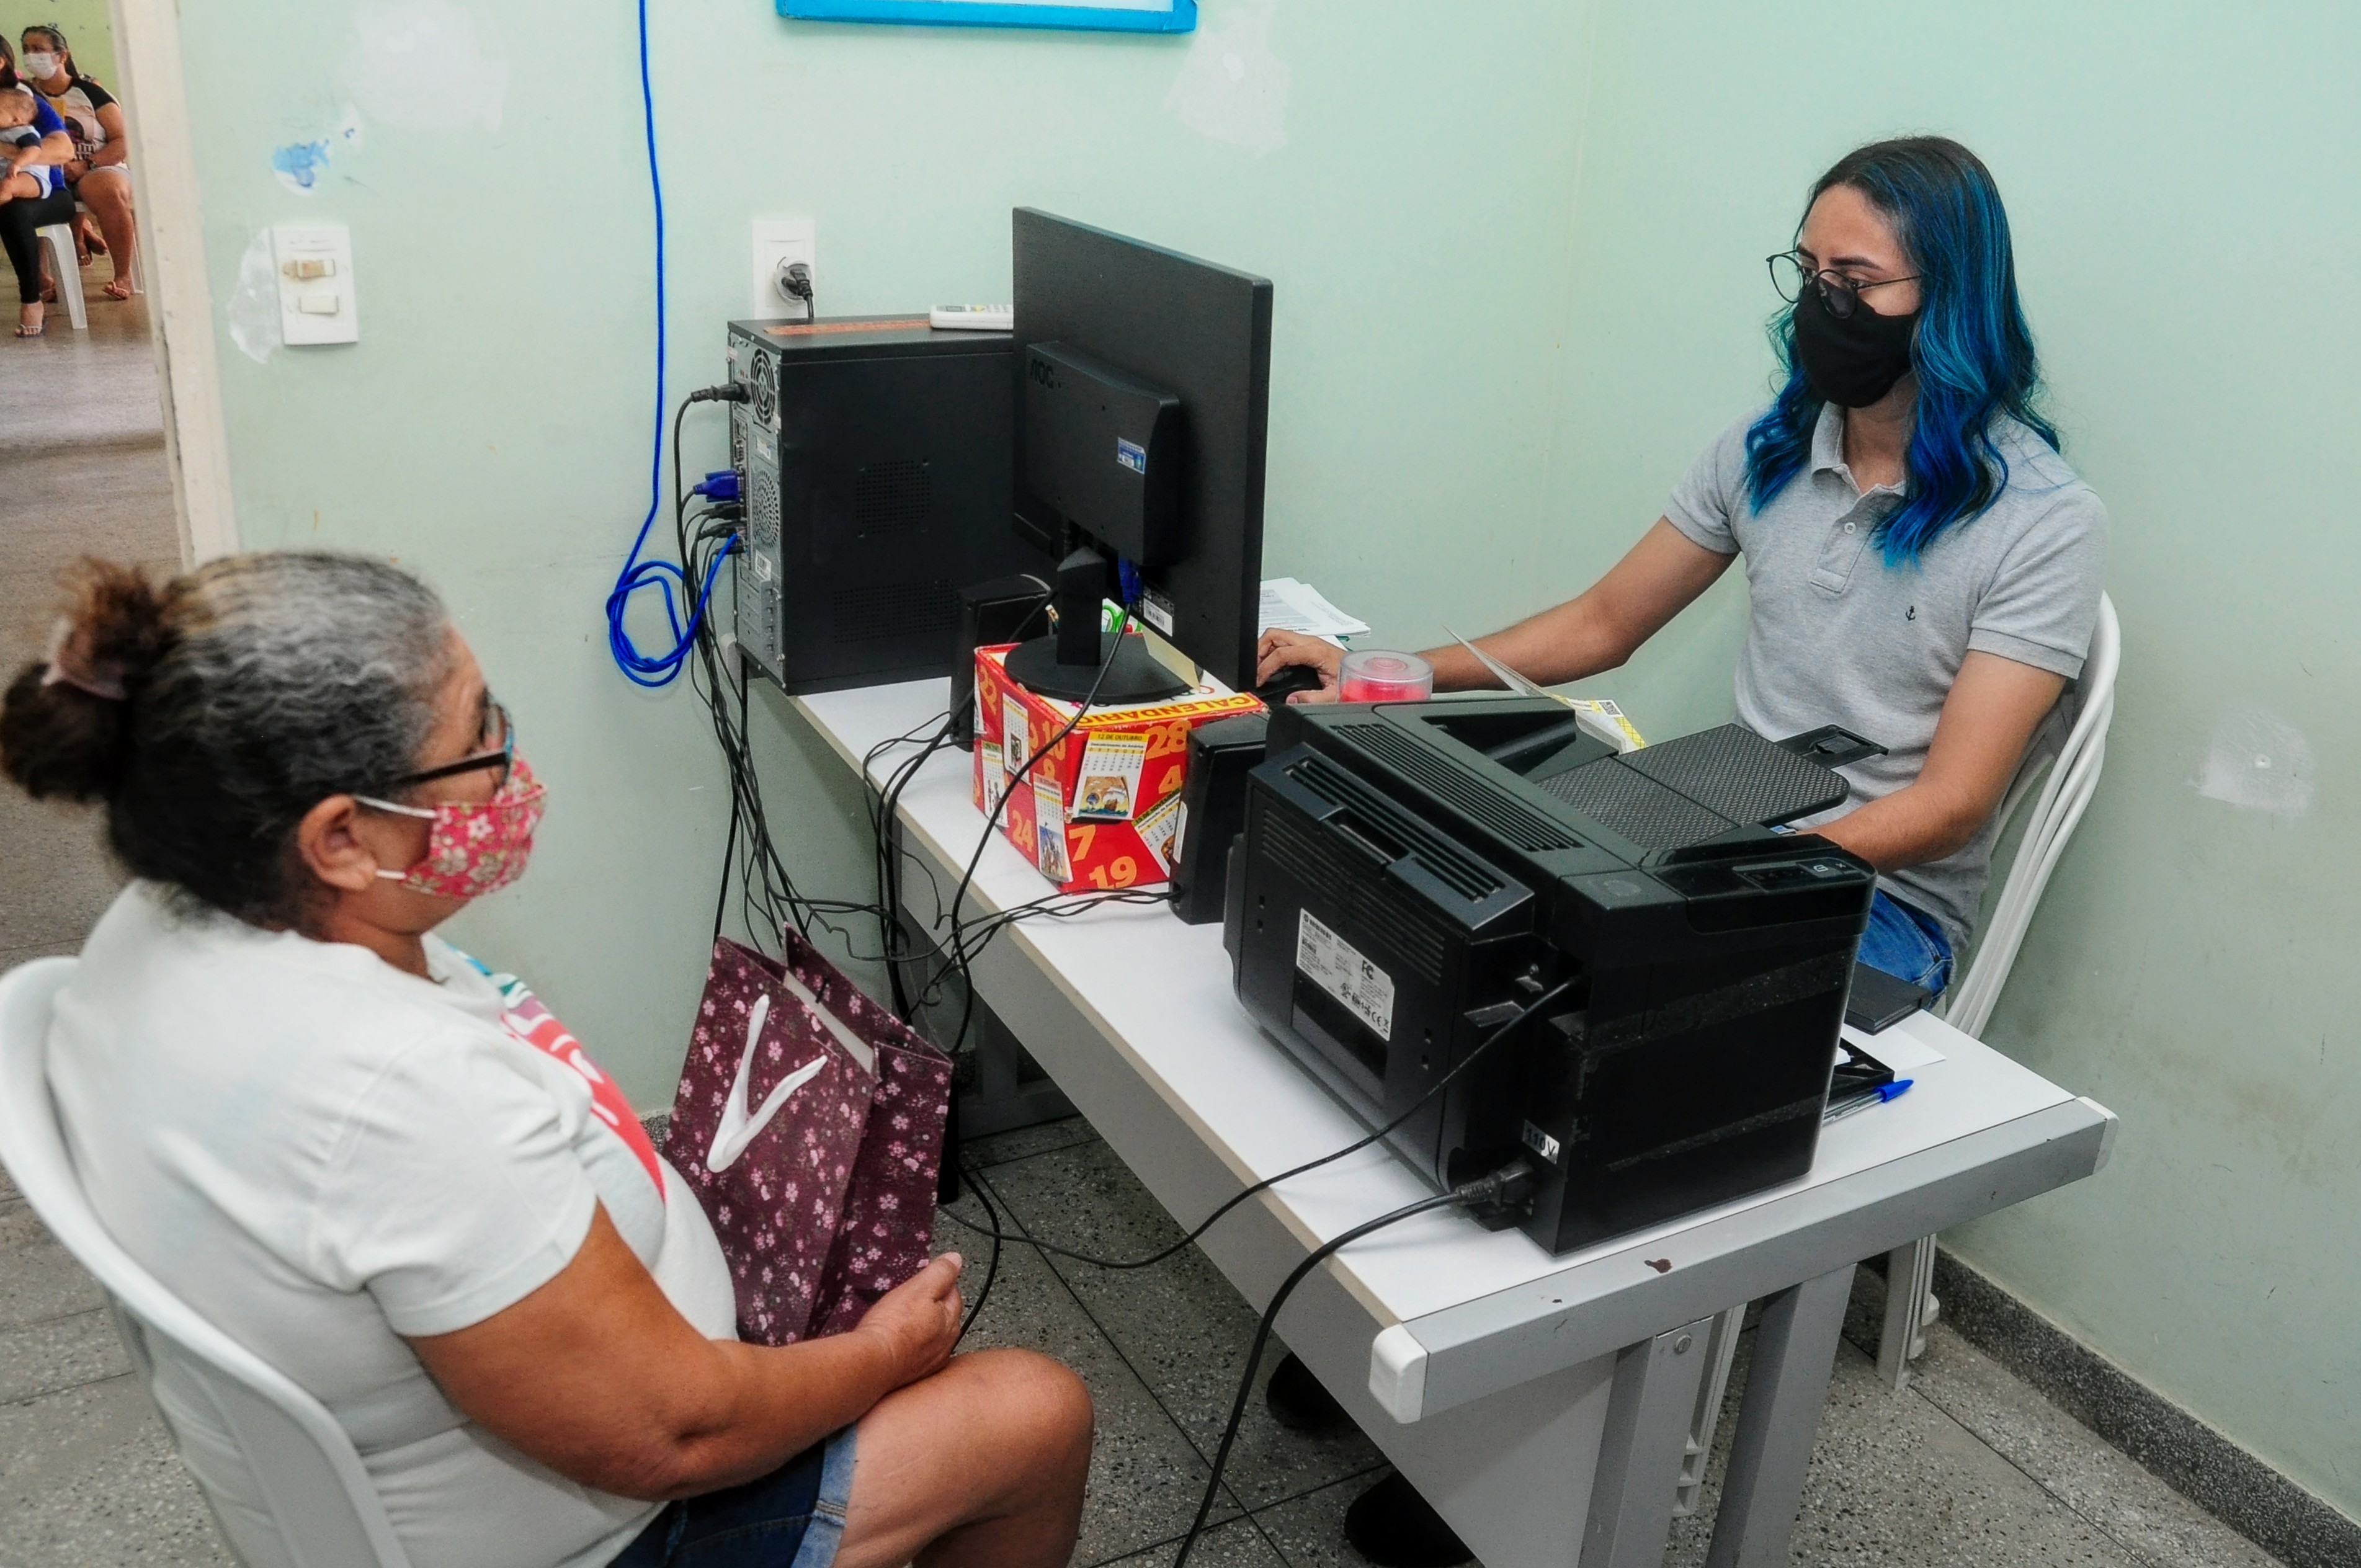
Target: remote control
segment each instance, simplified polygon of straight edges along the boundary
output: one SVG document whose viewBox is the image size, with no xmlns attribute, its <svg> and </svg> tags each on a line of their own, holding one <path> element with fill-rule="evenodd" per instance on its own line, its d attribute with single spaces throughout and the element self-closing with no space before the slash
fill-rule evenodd
<svg viewBox="0 0 2361 1568">
<path fill-rule="evenodd" d="M 930 323 L 936 329 L 984 331 L 1007 331 L 1013 328 L 1013 307 L 1009 305 L 939 305 L 932 308 L 929 318 Z"/>
</svg>

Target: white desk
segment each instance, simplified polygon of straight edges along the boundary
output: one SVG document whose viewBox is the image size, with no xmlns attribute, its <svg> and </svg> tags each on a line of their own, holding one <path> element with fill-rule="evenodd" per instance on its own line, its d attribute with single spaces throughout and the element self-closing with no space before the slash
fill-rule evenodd
<svg viewBox="0 0 2361 1568">
<path fill-rule="evenodd" d="M 1660 1563 L 1712 1315 L 1739 1302 L 1767 1298 L 1708 1563 L 1714 1568 L 1784 1563 L 1856 1261 L 2093 1173 L 2107 1158 L 2114 1116 L 1922 1014 L 1891 1030 L 1939 1052 L 1904 1097 L 1828 1126 L 1808 1178 L 1591 1248 L 1553 1258 L 1517 1231 L 1488 1233 L 1456 1214 L 1422 1215 L 1352 1245 L 1309 1277 L 1280 1315 L 1279 1333 L 1489 1568 L 1631 1568 Z M 1185 1225 L 1257 1180 L 1357 1139 L 1367 1129 L 1258 1030 L 1235 1001 L 1218 926 L 1185 927 L 1162 907 L 1111 905 L 1070 920 L 1023 922 L 997 935 L 972 967 L 976 990 L 1161 1203 Z M 1370 1148 L 1244 1204 L 1203 1238 L 1204 1252 L 1259 1307 L 1313 1245 L 1431 1191 L 1390 1155 Z M 971 755 L 950 750 L 930 760 L 902 792 L 896 819 L 906 852 L 950 894 L 984 828 L 971 800 Z M 797 698 L 796 705 L 849 764 L 944 710 L 949 684 L 932 681 Z M 970 916 L 1042 897 L 1049 884 L 996 836 L 967 896 Z M 905 898 L 922 919 L 934 902 L 915 869 Z M 877 783 L 906 754 L 895 747 L 873 764 Z"/>
</svg>

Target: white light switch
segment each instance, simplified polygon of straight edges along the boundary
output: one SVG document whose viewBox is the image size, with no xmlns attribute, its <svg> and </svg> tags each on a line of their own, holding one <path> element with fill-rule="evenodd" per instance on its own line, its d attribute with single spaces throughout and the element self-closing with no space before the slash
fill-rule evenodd
<svg viewBox="0 0 2361 1568">
<path fill-rule="evenodd" d="M 356 342 L 358 334 L 350 236 L 344 225 L 282 225 L 273 227 L 273 242 L 283 342 L 291 346 Z"/>
</svg>

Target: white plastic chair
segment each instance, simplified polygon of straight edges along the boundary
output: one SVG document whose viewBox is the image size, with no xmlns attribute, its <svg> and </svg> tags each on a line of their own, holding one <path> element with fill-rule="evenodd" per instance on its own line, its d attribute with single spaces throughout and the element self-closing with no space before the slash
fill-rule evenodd
<svg viewBox="0 0 2361 1568">
<path fill-rule="evenodd" d="M 2004 836 L 2027 795 L 2039 787 L 2016 852 L 1963 975 L 1950 989 L 1942 1012 L 1946 1020 L 1970 1036 L 1981 1036 L 2013 967 L 2048 882 L 2093 795 L 2103 768 L 2121 652 L 2120 626 L 2113 602 L 2104 593 L 2083 672 L 2062 707 L 2072 718 L 2064 740 L 2054 751 L 2039 746 L 2021 767 L 1999 811 Z M 1879 1375 L 1897 1391 L 1906 1384 L 1909 1362 L 1925 1351 L 1925 1330 L 1935 1321 L 1940 1306 L 1931 1291 L 1937 1239 L 1930 1235 L 1888 1254 L 1887 1299 L 1878 1354 Z"/>
<path fill-rule="evenodd" d="M 71 327 L 75 330 L 87 330 L 87 310 L 80 275 L 79 253 L 75 242 L 72 224 L 44 225 L 35 231 L 38 237 L 49 245 L 60 301 L 66 305 Z"/>
<path fill-rule="evenodd" d="M 37 1215 L 105 1290 L 115 1327 L 231 1549 L 248 1568 L 411 1568 L 361 1461 L 342 1427 L 316 1399 L 213 1326 L 154 1279 L 115 1243 L 87 1202 L 55 1114 L 46 1076 L 46 1046 L 55 998 L 74 970 L 74 959 L 35 959 L 0 978 L 0 1159 Z"/>
</svg>

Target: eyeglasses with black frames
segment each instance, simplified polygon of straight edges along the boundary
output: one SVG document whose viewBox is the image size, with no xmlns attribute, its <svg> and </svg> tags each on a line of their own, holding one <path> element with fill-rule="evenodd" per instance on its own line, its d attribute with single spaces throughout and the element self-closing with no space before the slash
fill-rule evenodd
<svg viewBox="0 0 2361 1568">
<path fill-rule="evenodd" d="M 1923 274 L 1861 282 L 1834 270 L 1812 269 L 1793 250 L 1765 258 L 1775 291 L 1789 303 L 1799 302 L 1806 287 L 1817 287 L 1830 315 L 1839 320 L 1850 319 L 1861 305 L 1861 295 L 1866 290 L 1920 280 Z"/>
<path fill-rule="evenodd" d="M 397 787 L 404 788 L 481 769 L 497 769 L 496 788 L 506 784 L 515 751 L 515 735 L 509 713 L 501 704 L 486 697 L 483 729 L 478 751 L 451 762 L 408 774 L 397 781 Z"/>
</svg>

